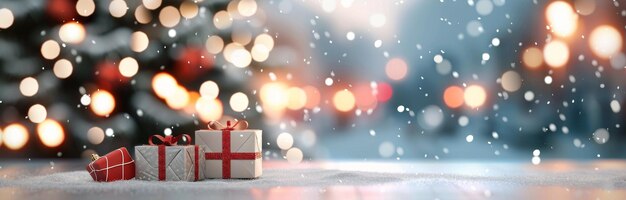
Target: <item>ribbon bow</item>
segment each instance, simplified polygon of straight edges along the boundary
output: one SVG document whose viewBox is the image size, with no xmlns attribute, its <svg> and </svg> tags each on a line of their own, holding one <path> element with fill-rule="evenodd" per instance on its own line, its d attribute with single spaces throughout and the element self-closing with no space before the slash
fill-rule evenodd
<svg viewBox="0 0 626 200">
<path fill-rule="evenodd" d="M 225 126 L 218 121 L 210 121 L 208 124 L 208 128 L 212 130 L 243 130 L 248 128 L 248 122 L 244 120 L 240 120 L 234 119 L 235 123 L 231 125 L 231 121 L 227 121 Z"/>
<path fill-rule="evenodd" d="M 170 135 L 164 137 L 160 135 L 151 135 L 149 138 L 149 145 L 159 145 L 172 146 L 176 146 L 179 140 L 183 139 L 184 137 L 187 144 L 191 144 L 191 137 L 187 134 L 181 134 L 183 135 L 175 136 L 175 137 Z M 158 144 L 153 142 L 153 139 L 156 138 L 162 143 Z"/>
</svg>

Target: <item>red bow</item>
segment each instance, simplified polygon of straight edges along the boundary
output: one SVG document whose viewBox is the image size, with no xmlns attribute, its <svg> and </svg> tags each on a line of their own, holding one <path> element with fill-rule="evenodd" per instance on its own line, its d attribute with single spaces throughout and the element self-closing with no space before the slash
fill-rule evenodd
<svg viewBox="0 0 626 200">
<path fill-rule="evenodd" d="M 160 135 L 151 135 L 149 138 L 149 145 L 159 145 L 172 146 L 176 146 L 179 140 L 183 138 L 185 138 L 186 144 L 191 144 L 191 137 L 187 134 L 183 134 L 175 137 L 170 135 L 164 137 Z M 159 144 L 154 143 L 153 140 L 155 138 L 162 142 Z"/>
<path fill-rule="evenodd" d="M 231 121 L 227 121 L 225 126 L 218 121 L 210 121 L 208 124 L 208 128 L 211 130 L 243 130 L 248 128 L 248 122 L 244 120 L 236 120 L 235 118 L 235 123 L 231 125 Z"/>
</svg>

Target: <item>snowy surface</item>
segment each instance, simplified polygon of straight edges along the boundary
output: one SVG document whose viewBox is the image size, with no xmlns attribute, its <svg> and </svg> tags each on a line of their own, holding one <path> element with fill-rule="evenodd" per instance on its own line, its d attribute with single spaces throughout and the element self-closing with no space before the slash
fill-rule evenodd
<svg viewBox="0 0 626 200">
<path fill-rule="evenodd" d="M 94 182 L 84 170 L 72 170 L 83 163 L 58 163 L 51 167 L 49 163 L 9 164 L 4 163 L 0 173 L 0 196 L 18 199 L 30 198 L 63 199 L 103 199 L 107 198 L 164 199 L 179 197 L 245 198 L 262 199 L 289 199 L 298 198 L 313 199 L 328 198 L 351 199 L 390 197 L 402 198 L 419 196 L 428 199 L 456 199 L 460 198 L 487 199 L 517 198 L 522 199 L 549 198 L 620 199 L 626 198 L 626 162 L 610 161 L 583 163 L 578 162 L 558 161 L 535 166 L 525 163 L 467 163 L 463 162 L 439 163 L 428 163 L 348 162 L 310 163 L 293 166 L 280 162 L 267 162 L 262 178 L 247 180 L 227 180 L 215 179 L 198 182 L 164 182 L 132 180 L 109 183 Z"/>
</svg>

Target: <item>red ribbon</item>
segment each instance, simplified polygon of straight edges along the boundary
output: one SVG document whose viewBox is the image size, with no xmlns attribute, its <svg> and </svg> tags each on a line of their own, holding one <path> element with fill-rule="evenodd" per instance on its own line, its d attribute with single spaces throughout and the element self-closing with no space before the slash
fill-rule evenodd
<svg viewBox="0 0 626 200">
<path fill-rule="evenodd" d="M 188 134 L 183 134 L 175 137 L 173 136 L 166 136 L 164 137 L 160 135 L 153 135 L 149 137 L 149 145 L 156 145 L 158 148 L 158 179 L 163 182 L 166 178 L 166 146 L 177 146 L 180 139 L 185 138 L 186 143 L 188 146 L 191 142 L 191 138 Z M 199 149 L 198 145 L 195 145 L 194 152 L 195 153 L 194 160 L 195 158 L 194 165 L 194 171 L 195 169 L 194 176 L 196 182 L 199 178 L 198 172 L 199 166 Z M 157 138 L 160 142 L 160 145 L 153 142 L 153 138 Z"/>
<path fill-rule="evenodd" d="M 231 177 L 231 160 L 252 160 L 256 159 L 261 158 L 261 152 L 239 153 L 232 153 L 230 148 L 231 144 L 231 139 L 230 134 L 232 130 L 234 130 L 240 121 L 237 122 L 231 126 L 230 121 L 227 121 L 227 126 L 221 129 L 222 131 L 222 153 L 205 153 L 205 159 L 210 160 L 222 160 L 222 176 L 225 180 Z M 214 122 L 220 125 L 219 122 Z M 210 125 L 209 126 L 210 128 L 214 128 Z M 244 121 L 246 125 L 248 123 Z"/>
</svg>

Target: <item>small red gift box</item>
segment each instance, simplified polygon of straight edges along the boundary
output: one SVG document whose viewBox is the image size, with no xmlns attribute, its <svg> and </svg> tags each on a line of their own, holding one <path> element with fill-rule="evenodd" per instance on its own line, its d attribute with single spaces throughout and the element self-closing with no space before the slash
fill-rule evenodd
<svg viewBox="0 0 626 200">
<path fill-rule="evenodd" d="M 127 180 L 135 178 L 135 165 L 134 161 L 130 155 L 126 148 L 122 147 L 111 152 L 101 157 L 96 154 L 92 155 L 93 160 L 86 168 L 89 173 L 95 181 L 104 182 L 108 182 L 120 180 Z"/>
</svg>

